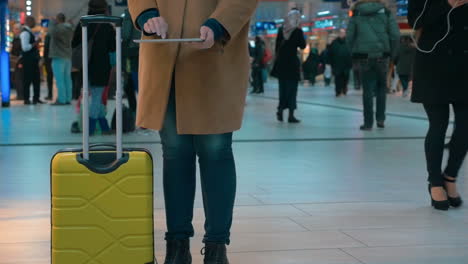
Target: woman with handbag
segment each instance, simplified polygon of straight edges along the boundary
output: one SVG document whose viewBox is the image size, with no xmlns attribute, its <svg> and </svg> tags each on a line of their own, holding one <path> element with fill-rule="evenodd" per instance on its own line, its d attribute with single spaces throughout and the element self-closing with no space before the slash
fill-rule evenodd
<svg viewBox="0 0 468 264">
<path fill-rule="evenodd" d="M 297 9 L 293 9 L 288 14 L 283 27 L 279 29 L 278 37 L 276 43 L 276 60 L 271 75 L 279 79 L 279 104 L 277 114 L 278 121 L 283 122 L 283 112 L 285 109 L 289 109 L 289 114 L 288 123 L 301 123 L 293 114 L 297 107 L 297 95 L 299 82 L 301 78 L 301 62 L 298 56 L 298 48 L 305 49 L 306 43 L 304 34 L 300 26 L 301 18 L 301 14 Z"/>
<path fill-rule="evenodd" d="M 450 206 L 457 208 L 463 204 L 455 182 L 468 150 L 468 74 L 468 13 L 468 0 L 447 0 L 443 1 L 417 0 L 410 0 L 408 19 L 410 23 L 418 31 L 417 52 L 415 59 L 412 101 L 416 103 L 422 103 L 426 111 L 430 125 L 425 144 L 425 149 L 429 179 L 429 189 L 433 208 L 440 210 L 448 210 Z M 450 146 L 448 164 L 445 170 L 441 169 L 443 160 L 444 148 L 444 141 L 449 123 L 450 115 L 450 104 L 454 109 L 456 126 Z M 447 18 L 450 18 L 450 24 L 447 26 Z"/>
</svg>

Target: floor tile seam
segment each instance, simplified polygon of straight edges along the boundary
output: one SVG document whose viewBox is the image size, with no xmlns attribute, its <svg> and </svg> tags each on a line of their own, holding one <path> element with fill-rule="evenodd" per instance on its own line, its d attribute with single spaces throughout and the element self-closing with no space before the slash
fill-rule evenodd
<svg viewBox="0 0 468 264">
<path fill-rule="evenodd" d="M 292 218 L 291 217 L 287 217 L 290 221 L 294 223 L 298 226 L 304 229 L 303 231 L 312 232 L 312 230 L 311 230 L 302 224 L 296 221 Z"/>
<path fill-rule="evenodd" d="M 267 139 L 234 139 L 232 143 L 262 143 L 285 142 L 326 142 L 333 141 L 331 142 L 340 141 L 366 141 L 389 140 L 424 140 L 426 136 L 413 136 L 411 137 L 352 137 L 312 138 L 289 138 Z M 38 147 L 61 146 L 81 146 L 81 142 L 52 142 L 48 143 L 4 143 L 0 144 L 0 147 Z M 135 141 L 123 143 L 125 145 L 132 145 L 143 144 L 160 145 L 162 141 Z M 114 143 L 113 141 L 108 143 Z M 449 136 L 446 138 L 450 138 Z"/>
<path fill-rule="evenodd" d="M 369 245 L 358 239 L 345 232 L 344 230 L 340 229 L 337 231 L 339 232 L 350 238 L 355 241 L 368 248 L 369 246 Z"/>
<path fill-rule="evenodd" d="M 301 249 L 303 248 L 297 249 L 292 249 L 264 250 L 252 250 L 243 251 L 245 250 L 239 251 L 230 251 L 228 246 L 228 253 L 231 254 L 241 254 L 262 253 L 270 253 L 291 252 L 297 252 L 312 251 L 310 252 L 317 251 L 327 251 L 344 252 L 339 248 L 309 248 Z M 160 254 L 156 253 L 157 258 L 158 257 L 163 257 L 166 255 L 164 254 Z M 361 247 L 349 247 L 349 249 L 351 249 L 360 248 Z M 199 253 L 198 251 L 194 250 L 193 249 L 192 253 Z"/>
<path fill-rule="evenodd" d="M 349 203 L 347 204 L 360 203 L 366 203 L 362 201 L 347 201 L 347 203 L 344 199 L 343 201 L 335 202 L 293 202 L 293 203 L 286 201 L 283 203 L 277 203 L 279 202 L 273 203 L 267 203 L 266 201 L 264 205 L 284 205 L 293 204 L 312 205 L 319 205 L 336 204 Z M 378 200 L 368 201 L 370 202 L 379 203 L 392 202 L 397 201 L 399 202 L 401 200 L 394 200 L 388 199 L 390 200 Z"/>
<path fill-rule="evenodd" d="M 304 213 L 305 214 L 307 215 L 305 216 L 314 216 L 308 212 L 307 211 L 300 208 L 295 205 L 297 204 L 290 204 L 290 206 L 294 207 L 296 209 Z"/>
<path fill-rule="evenodd" d="M 16 245 L 33 244 L 49 244 L 52 242 L 49 240 L 39 240 L 37 241 L 29 241 L 13 242 L 7 242 L 9 243 L 4 242 L 0 242 L 0 245 Z"/>
<path fill-rule="evenodd" d="M 402 248 L 402 249 L 410 247 L 413 248 L 432 248 L 438 246 L 442 246 L 450 248 L 456 248 L 463 249 L 467 248 L 468 250 L 468 241 L 467 243 L 459 244 L 444 243 L 430 244 L 420 244 L 400 245 L 387 245 L 373 246 L 357 248 L 343 248 L 344 251 L 355 249 L 367 249 L 365 250 L 374 249 L 382 249 L 389 248 L 393 249 Z"/>
<path fill-rule="evenodd" d="M 363 261 L 357 257 L 353 255 L 348 252 L 346 252 L 343 248 L 339 248 L 340 251 L 349 256 L 353 259 L 357 261 L 362 264 L 366 264 L 367 263 Z"/>
<path fill-rule="evenodd" d="M 0 222 L 8 221 L 23 220 L 30 220 L 43 218 L 48 217 L 50 217 L 50 214 L 45 214 L 41 215 L 35 215 L 27 216 L 9 217 L 4 217 L 6 218 L 0 217 Z"/>
<path fill-rule="evenodd" d="M 254 196 L 256 195 L 249 193 L 248 196 L 249 197 L 260 203 L 261 204 L 257 206 L 265 205 L 265 203 L 260 199 Z"/>
<path fill-rule="evenodd" d="M 340 110 L 356 112 L 364 112 L 361 108 L 342 106 L 335 105 L 331 104 L 327 104 L 314 102 L 301 100 L 298 100 L 297 103 L 300 104 L 311 105 L 315 106 L 331 108 Z M 423 116 L 413 115 L 408 115 L 391 112 L 386 112 L 387 116 L 397 117 L 416 120 L 426 121 L 428 120 L 427 118 Z M 269 96 L 256 95 L 255 97 L 270 100 L 278 100 L 278 98 L 277 97 Z"/>
<path fill-rule="evenodd" d="M 410 226 L 412 227 L 372 227 L 364 229 L 362 228 L 342 228 L 341 230 L 345 232 L 354 231 L 360 231 L 364 230 L 373 231 L 389 229 L 396 230 L 417 230 L 421 231 L 422 230 L 429 229 L 436 226 L 418 226 L 420 227 L 414 226 Z M 447 228 L 447 226 L 444 226 L 444 228 Z M 465 232 L 468 234 L 468 231 Z M 452 227 L 454 226 L 449 226 Z M 459 228 L 454 228 L 457 229 Z"/>
</svg>

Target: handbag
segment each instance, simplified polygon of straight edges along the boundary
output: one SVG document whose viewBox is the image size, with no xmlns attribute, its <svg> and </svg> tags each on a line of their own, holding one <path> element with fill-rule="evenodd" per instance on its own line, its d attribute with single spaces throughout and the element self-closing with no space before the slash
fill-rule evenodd
<svg viewBox="0 0 468 264">
<path fill-rule="evenodd" d="M 83 45 L 80 43 L 79 45 L 72 49 L 72 68 L 74 69 L 81 70 L 83 67 Z M 88 56 L 88 60 L 89 62 L 92 52 L 92 48 L 94 43 L 94 39 L 97 34 L 98 30 L 99 32 L 100 25 L 98 25 L 93 35 L 88 41 L 88 48 L 87 52 Z"/>
</svg>

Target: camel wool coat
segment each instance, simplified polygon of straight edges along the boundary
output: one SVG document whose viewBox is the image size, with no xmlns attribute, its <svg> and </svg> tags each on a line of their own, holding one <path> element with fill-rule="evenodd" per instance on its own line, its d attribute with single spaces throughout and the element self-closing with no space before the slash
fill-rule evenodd
<svg viewBox="0 0 468 264">
<path fill-rule="evenodd" d="M 198 50 L 187 44 L 176 44 L 172 43 L 162 44 L 141 44 L 140 50 L 139 87 L 139 102 L 137 114 L 137 125 L 143 127 L 161 131 L 164 121 L 172 82 L 174 81 L 176 102 L 178 134 L 204 135 L 211 134 L 220 134 L 233 132 L 241 128 L 248 85 L 249 71 L 248 36 L 250 19 L 256 8 L 258 0 L 129 0 L 129 9 L 134 20 L 147 10 L 157 8 L 161 16 L 165 19 L 169 26 L 167 38 L 198 38 L 200 34 L 200 29 L 207 19 L 212 18 L 216 19 L 225 29 L 228 37 L 224 42 L 217 41 L 212 48 L 205 50 Z M 143 35 L 143 39 L 158 38 L 155 36 L 147 36 Z"/>
</svg>

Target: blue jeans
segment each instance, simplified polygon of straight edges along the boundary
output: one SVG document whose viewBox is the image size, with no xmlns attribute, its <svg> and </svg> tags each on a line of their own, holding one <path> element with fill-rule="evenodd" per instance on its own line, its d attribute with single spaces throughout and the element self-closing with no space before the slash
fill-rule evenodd
<svg viewBox="0 0 468 264">
<path fill-rule="evenodd" d="M 102 101 L 103 93 L 105 88 L 104 87 L 96 86 L 90 86 L 91 100 L 89 107 L 90 107 L 90 111 L 89 112 L 90 118 L 97 119 L 101 118 L 106 117 L 106 108 Z"/>
<path fill-rule="evenodd" d="M 198 156 L 201 175 L 201 182 L 206 221 L 204 242 L 224 244 L 229 244 L 236 190 L 236 173 L 232 147 L 232 133 L 217 135 L 178 135 L 176 123 L 176 105 L 173 87 L 171 92 L 163 129 L 159 132 L 162 140 L 164 165 L 163 169 L 163 179 L 167 227 L 166 240 L 186 239 L 194 236 L 194 229 L 192 224 L 196 184 L 196 157 Z"/>
<path fill-rule="evenodd" d="M 372 127 L 374 122 L 374 97 L 376 97 L 376 118 L 377 122 L 385 122 L 386 116 L 387 80 L 387 75 L 389 67 L 389 59 L 385 58 L 377 58 L 375 59 L 363 59 L 359 60 L 363 87 L 363 95 L 364 117 L 364 125 L 367 127 Z"/>
<path fill-rule="evenodd" d="M 57 86 L 58 92 L 58 97 L 57 101 L 60 103 L 70 103 L 72 100 L 72 90 L 71 67 L 71 60 L 63 58 L 52 58 L 52 67 Z"/>
</svg>

